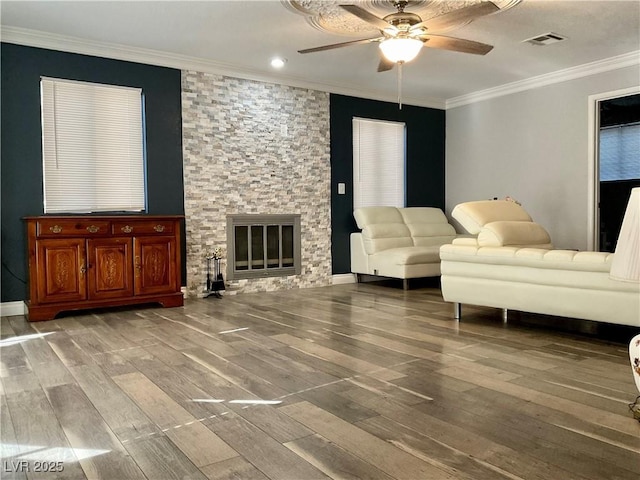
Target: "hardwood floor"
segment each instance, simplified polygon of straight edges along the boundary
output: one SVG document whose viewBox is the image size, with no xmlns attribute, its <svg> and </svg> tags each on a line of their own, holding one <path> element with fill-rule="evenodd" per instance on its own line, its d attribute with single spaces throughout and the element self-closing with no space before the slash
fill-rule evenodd
<svg viewBox="0 0 640 480">
<path fill-rule="evenodd" d="M 295 480 L 318 479 L 488 479 L 640 479 L 640 423 L 633 419 L 627 405 L 638 395 L 631 375 L 626 343 L 636 331 L 592 323 L 515 314 L 505 325 L 499 310 L 465 307 L 462 322 L 453 321 L 451 305 L 444 303 L 437 288 L 422 285 L 408 291 L 388 285 L 358 284 L 187 301 L 183 308 L 144 308 L 86 313 L 46 322 L 29 323 L 22 317 L 2 317 L 0 347 L 2 479 L 248 479 Z"/>
</svg>

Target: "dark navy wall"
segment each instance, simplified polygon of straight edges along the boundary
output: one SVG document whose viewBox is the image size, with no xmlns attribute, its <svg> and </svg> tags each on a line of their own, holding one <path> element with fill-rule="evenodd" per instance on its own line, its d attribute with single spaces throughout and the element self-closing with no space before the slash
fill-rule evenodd
<svg viewBox="0 0 640 480">
<path fill-rule="evenodd" d="M 432 206 L 444 209 L 445 189 L 445 110 L 403 105 L 401 111 L 397 104 L 331 94 L 330 99 L 331 166 L 332 214 L 332 264 L 333 274 L 350 273 L 350 258 L 349 235 L 357 229 L 353 216 L 353 195 L 352 118 L 356 117 L 405 122 L 407 135 L 406 156 L 406 206 Z M 337 195 L 337 184 L 341 182 L 346 184 L 346 195 Z"/>
<path fill-rule="evenodd" d="M 145 96 L 147 131 L 147 178 L 148 214 L 184 214 L 182 162 L 181 105 L 181 71 L 173 69 L 2 43 L 1 48 L 1 255 L 1 302 L 26 300 L 28 296 L 25 228 L 21 219 L 26 216 L 43 214 L 42 163 L 39 80 L 44 76 L 142 88 Z M 186 273 L 183 267 L 183 285 Z M 185 250 L 183 237 L 183 255 Z"/>
</svg>

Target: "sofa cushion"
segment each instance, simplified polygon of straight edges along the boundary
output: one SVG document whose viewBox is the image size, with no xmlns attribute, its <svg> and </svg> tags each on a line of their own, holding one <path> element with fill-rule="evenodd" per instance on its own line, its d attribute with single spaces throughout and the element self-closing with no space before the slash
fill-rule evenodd
<svg viewBox="0 0 640 480">
<path fill-rule="evenodd" d="M 454 227 L 449 224 L 447 219 L 441 209 L 432 207 L 409 207 L 398 209 L 404 220 L 409 230 L 413 241 L 413 245 L 418 246 L 437 246 L 450 242 L 455 238 L 456 234 Z"/>
<path fill-rule="evenodd" d="M 489 223 L 497 221 L 532 221 L 531 217 L 521 206 L 514 202 L 503 200 L 488 200 L 484 201 L 475 201 L 458 204 L 453 210 L 451 214 L 454 219 L 458 221 L 463 228 L 472 234 L 478 234 L 483 226 Z"/>
<path fill-rule="evenodd" d="M 527 246 L 539 248 L 553 248 L 548 232 L 540 225 L 534 222 L 528 221 L 495 221 L 487 224 L 480 230 L 477 241 L 479 246 Z"/>
<path fill-rule="evenodd" d="M 371 224 L 404 224 L 404 220 L 397 207 L 384 206 L 376 207 L 362 207 L 354 210 L 354 216 L 357 226 L 362 229 Z"/>
<path fill-rule="evenodd" d="M 362 236 L 365 252 L 371 254 L 392 248 L 405 247 L 413 245 L 409 230 L 397 207 L 363 207 L 355 210 L 354 215 L 358 227 L 362 229 Z"/>
<path fill-rule="evenodd" d="M 406 224 L 448 224 L 448 221 L 441 209 L 433 207 L 408 207 L 404 208 L 399 208 L 398 210 Z"/>
<path fill-rule="evenodd" d="M 394 265 L 413 265 L 429 263 L 438 263 L 440 258 L 439 250 L 440 246 L 409 246 L 411 247 L 392 248 L 372 255 L 371 259 L 371 263 L 377 265 L 387 264 Z"/>
<path fill-rule="evenodd" d="M 401 247 L 408 247 L 413 245 L 409 230 L 405 224 L 374 224 L 364 227 L 362 231 L 362 236 L 366 254 L 372 254 L 390 249 Z"/>
</svg>

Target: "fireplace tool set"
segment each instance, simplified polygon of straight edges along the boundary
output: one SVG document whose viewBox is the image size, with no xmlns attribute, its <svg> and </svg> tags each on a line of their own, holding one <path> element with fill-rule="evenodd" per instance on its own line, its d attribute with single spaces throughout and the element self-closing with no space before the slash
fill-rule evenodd
<svg viewBox="0 0 640 480">
<path fill-rule="evenodd" d="M 225 286 L 223 277 L 220 266 L 221 262 L 221 255 L 220 248 L 216 247 L 211 255 L 206 256 L 207 266 L 206 289 L 204 293 L 204 298 L 211 296 L 218 298 L 223 298 L 220 292 L 225 290 Z M 211 270 L 212 262 L 213 264 L 213 275 Z"/>
</svg>

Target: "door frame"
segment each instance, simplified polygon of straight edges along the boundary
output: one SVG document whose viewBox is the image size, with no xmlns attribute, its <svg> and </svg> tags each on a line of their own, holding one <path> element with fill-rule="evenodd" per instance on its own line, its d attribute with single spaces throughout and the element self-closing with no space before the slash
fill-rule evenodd
<svg viewBox="0 0 640 480">
<path fill-rule="evenodd" d="M 632 87 L 591 95 L 588 98 L 588 175 L 587 210 L 588 214 L 587 221 L 587 250 L 594 251 L 599 251 L 599 209 L 598 207 L 600 199 L 599 184 L 600 180 L 599 169 L 599 137 L 600 117 L 599 110 L 600 102 L 607 100 L 628 96 L 636 94 L 640 94 L 640 85 Z"/>
</svg>

